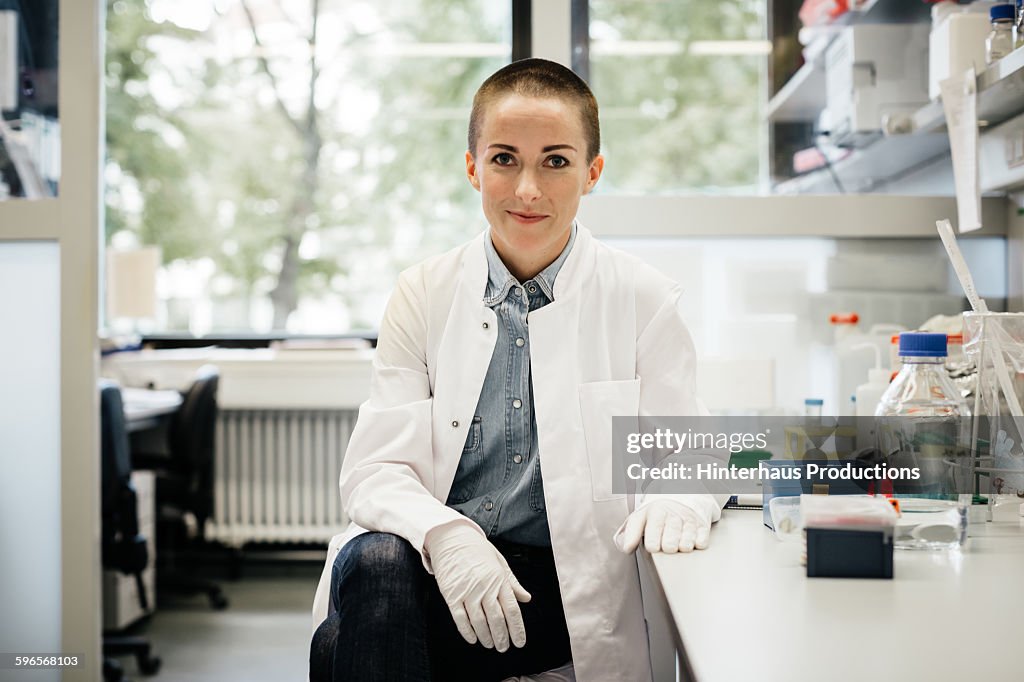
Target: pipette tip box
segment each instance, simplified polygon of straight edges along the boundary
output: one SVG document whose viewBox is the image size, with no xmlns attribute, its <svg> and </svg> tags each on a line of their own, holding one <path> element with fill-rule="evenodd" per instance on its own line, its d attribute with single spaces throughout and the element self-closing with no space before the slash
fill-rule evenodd
<svg viewBox="0 0 1024 682">
<path fill-rule="evenodd" d="M 806 528 L 807 553 L 806 576 L 814 577 L 893 578 L 893 536 L 890 528 L 866 530 Z"/>
</svg>

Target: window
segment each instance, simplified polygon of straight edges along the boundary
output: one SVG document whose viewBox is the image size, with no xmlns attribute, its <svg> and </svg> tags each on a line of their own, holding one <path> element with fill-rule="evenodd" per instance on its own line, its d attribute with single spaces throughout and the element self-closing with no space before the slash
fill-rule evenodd
<svg viewBox="0 0 1024 682">
<path fill-rule="evenodd" d="M 770 44 L 765 39 L 765 0 L 589 0 L 589 50 L 576 49 L 577 54 L 589 52 L 589 65 L 576 64 L 579 71 L 586 72 L 601 108 L 603 150 L 608 162 L 598 190 L 604 193 L 659 194 L 694 192 L 757 194 L 761 183 L 766 134 L 763 122 L 764 85 Z"/>
<path fill-rule="evenodd" d="M 484 227 L 478 196 L 463 176 L 466 129 L 472 96 L 482 79 L 511 59 L 511 4 L 481 0 L 312 0 L 286 3 L 273 0 L 146 0 L 111 0 L 108 5 L 107 58 L 107 162 L 105 170 L 108 244 L 117 249 L 156 244 L 163 250 L 156 284 L 161 303 L 154 330 L 191 333 L 270 332 L 328 334 L 375 327 L 400 269 L 465 240 Z"/>
</svg>

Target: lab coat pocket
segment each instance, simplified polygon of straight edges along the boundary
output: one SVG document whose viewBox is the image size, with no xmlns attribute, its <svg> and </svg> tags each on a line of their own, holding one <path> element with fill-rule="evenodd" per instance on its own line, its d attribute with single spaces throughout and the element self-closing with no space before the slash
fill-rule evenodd
<svg viewBox="0 0 1024 682">
<path fill-rule="evenodd" d="M 630 380 L 606 381 L 585 383 L 579 386 L 580 406 L 594 501 L 600 501 L 625 497 L 625 490 L 613 492 L 613 417 L 637 417 L 640 397 L 640 378 Z"/>
</svg>

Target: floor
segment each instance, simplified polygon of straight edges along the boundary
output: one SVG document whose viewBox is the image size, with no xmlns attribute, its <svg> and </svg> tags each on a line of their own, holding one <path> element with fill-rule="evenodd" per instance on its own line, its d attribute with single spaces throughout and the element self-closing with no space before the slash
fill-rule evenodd
<svg viewBox="0 0 1024 682">
<path fill-rule="evenodd" d="M 156 677 L 147 678 L 139 674 L 131 657 L 121 659 L 128 677 L 135 682 L 151 679 L 155 682 L 188 682 L 221 681 L 270 682 L 299 681 L 308 679 L 308 658 L 311 633 L 311 604 L 321 568 L 310 566 L 275 570 L 264 569 L 257 575 L 246 575 L 239 581 L 218 581 L 231 604 L 225 611 L 213 611 L 203 596 L 163 599 L 159 609 L 150 620 L 139 627 L 137 634 L 150 638 L 154 654 L 162 658 L 162 668 Z"/>
</svg>

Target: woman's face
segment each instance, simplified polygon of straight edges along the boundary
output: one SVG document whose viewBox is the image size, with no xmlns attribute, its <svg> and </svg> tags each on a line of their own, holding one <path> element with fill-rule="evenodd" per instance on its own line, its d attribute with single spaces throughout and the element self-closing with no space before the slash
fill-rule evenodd
<svg viewBox="0 0 1024 682">
<path fill-rule="evenodd" d="M 509 94 L 489 104 L 484 112 L 476 149 L 466 153 L 467 174 L 471 183 L 481 194 L 484 213 L 492 229 L 492 240 L 500 256 L 531 260 L 552 262 L 565 246 L 581 197 L 592 189 L 600 177 L 604 160 L 599 155 L 589 164 L 581 114 L 576 106 L 556 98 L 538 98 Z"/>
</svg>

